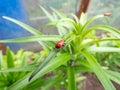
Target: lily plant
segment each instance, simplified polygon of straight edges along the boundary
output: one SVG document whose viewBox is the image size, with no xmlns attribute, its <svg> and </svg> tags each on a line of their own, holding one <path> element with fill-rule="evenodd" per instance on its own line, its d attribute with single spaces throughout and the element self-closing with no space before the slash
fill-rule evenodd
<svg viewBox="0 0 120 90">
<path fill-rule="evenodd" d="M 2 17 L 5 19 L 17 24 L 33 34 L 33 36 L 31 36 L 20 38 L 4 40 L 0 40 L 0 43 L 10 43 L 14 42 L 18 43 L 23 42 L 37 42 L 42 46 L 43 50 L 42 50 L 37 62 L 33 62 L 32 66 L 35 63 L 39 64 L 35 69 L 30 72 L 25 76 L 17 81 L 7 88 L 9 90 L 14 90 L 18 89 L 19 90 L 26 89 L 32 90 L 28 87 L 31 86 L 29 85 L 34 86 L 34 82 L 35 84 L 37 79 L 40 83 L 40 79 L 41 81 L 43 76 L 50 73 L 53 74 L 46 78 L 50 78 L 52 79 L 48 80 L 50 84 L 46 84 L 46 87 L 42 86 L 43 84 L 40 86 L 42 90 L 50 90 L 51 86 L 55 88 L 55 90 L 59 90 L 63 85 L 66 90 L 78 90 L 77 84 L 79 76 L 78 75 L 86 72 L 95 74 L 98 79 L 105 90 L 116 90 L 115 86 L 112 84 L 112 80 L 113 81 L 119 84 L 120 84 L 120 73 L 112 70 L 108 67 L 101 64 L 98 57 L 101 53 L 109 53 L 113 52 L 116 53 L 120 52 L 120 49 L 118 44 L 120 41 L 120 31 L 117 29 L 108 25 L 103 24 L 97 25 L 92 25 L 91 23 L 96 20 L 98 19 L 107 18 L 110 16 L 110 13 L 107 13 L 95 16 L 91 18 L 87 19 L 87 14 L 83 13 L 82 14 L 80 19 L 79 19 L 73 14 L 66 15 L 63 13 L 53 8 L 50 8 L 53 10 L 53 14 L 51 14 L 43 8 L 41 6 L 41 8 L 50 20 L 44 27 L 46 28 L 51 26 L 55 26 L 57 31 L 58 31 L 58 34 L 54 35 L 45 35 L 41 32 L 40 31 L 33 28 L 32 27 L 12 18 L 4 16 Z M 101 37 L 97 36 L 96 34 L 97 30 L 101 31 Z"/>
</svg>

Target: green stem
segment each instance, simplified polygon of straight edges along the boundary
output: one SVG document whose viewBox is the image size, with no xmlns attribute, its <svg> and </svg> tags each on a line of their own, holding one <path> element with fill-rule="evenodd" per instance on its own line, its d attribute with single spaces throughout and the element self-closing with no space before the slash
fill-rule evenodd
<svg viewBox="0 0 120 90">
<path fill-rule="evenodd" d="M 68 82 L 68 89 L 66 90 L 76 90 L 76 85 L 74 72 L 74 68 L 72 66 L 68 66 L 67 68 L 67 72 Z"/>
</svg>

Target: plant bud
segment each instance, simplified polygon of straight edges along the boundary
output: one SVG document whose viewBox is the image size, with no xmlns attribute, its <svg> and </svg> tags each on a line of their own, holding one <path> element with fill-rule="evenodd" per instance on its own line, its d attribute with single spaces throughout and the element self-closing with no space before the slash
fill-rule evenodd
<svg viewBox="0 0 120 90">
<path fill-rule="evenodd" d="M 112 14 L 110 13 L 104 13 L 104 16 L 110 16 Z"/>
</svg>

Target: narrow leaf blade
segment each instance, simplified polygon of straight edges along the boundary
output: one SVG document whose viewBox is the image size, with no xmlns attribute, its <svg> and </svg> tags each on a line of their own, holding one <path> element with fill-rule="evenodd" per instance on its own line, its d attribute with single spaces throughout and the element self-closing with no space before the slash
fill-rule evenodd
<svg viewBox="0 0 120 90">
<path fill-rule="evenodd" d="M 30 78 L 31 73 L 30 73 L 21 79 L 19 80 L 9 87 L 8 86 L 8 90 L 15 90 L 16 88 L 20 90 L 21 89 L 28 85 L 28 84 L 33 82 L 34 81 L 38 79 L 45 74 L 51 71 L 52 71 L 57 68 L 71 59 L 71 55 L 70 55 L 66 53 L 59 55 L 59 57 L 57 57 L 52 60 L 51 59 L 51 63 L 50 61 L 49 64 L 44 67 L 31 81 L 32 82 L 28 82 L 29 76 Z"/>
<path fill-rule="evenodd" d="M 91 67 L 91 68 L 98 78 L 105 89 L 106 90 L 116 90 L 109 78 L 107 76 L 105 72 L 95 58 L 96 57 L 94 57 L 90 54 L 88 53 L 90 52 L 83 51 L 83 54 L 87 59 Z"/>
<path fill-rule="evenodd" d="M 39 41 L 37 42 L 42 41 L 57 41 L 61 40 L 61 37 L 57 35 L 50 35 L 52 36 L 48 35 L 42 35 L 38 36 L 32 36 L 20 38 L 13 39 L 1 40 L 0 39 L 0 43 L 11 43 L 16 42 L 14 43 L 25 42 L 25 43 L 28 42 L 32 42 Z"/>
<path fill-rule="evenodd" d="M 14 58 L 12 53 L 10 49 L 7 47 L 7 67 L 9 68 L 13 68 L 14 66 Z"/>
<path fill-rule="evenodd" d="M 120 48 L 114 47 L 96 47 L 95 46 L 88 48 L 87 51 L 94 52 L 120 52 Z"/>
<path fill-rule="evenodd" d="M 28 25 L 15 19 L 5 16 L 3 16 L 3 18 L 8 20 L 12 22 L 17 24 L 31 33 L 35 35 L 41 35 L 42 33 L 41 32 L 37 30 L 32 27 L 31 27 Z"/>
</svg>

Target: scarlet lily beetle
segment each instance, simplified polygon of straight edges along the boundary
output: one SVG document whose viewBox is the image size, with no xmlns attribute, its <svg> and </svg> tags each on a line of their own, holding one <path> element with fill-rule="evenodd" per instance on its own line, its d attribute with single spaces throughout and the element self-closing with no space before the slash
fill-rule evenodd
<svg viewBox="0 0 120 90">
<path fill-rule="evenodd" d="M 110 13 L 104 13 L 104 16 L 110 16 L 112 14 Z"/>
<path fill-rule="evenodd" d="M 65 41 L 63 40 L 61 40 L 57 42 L 55 47 L 58 49 L 62 47 L 63 46 Z"/>
</svg>

